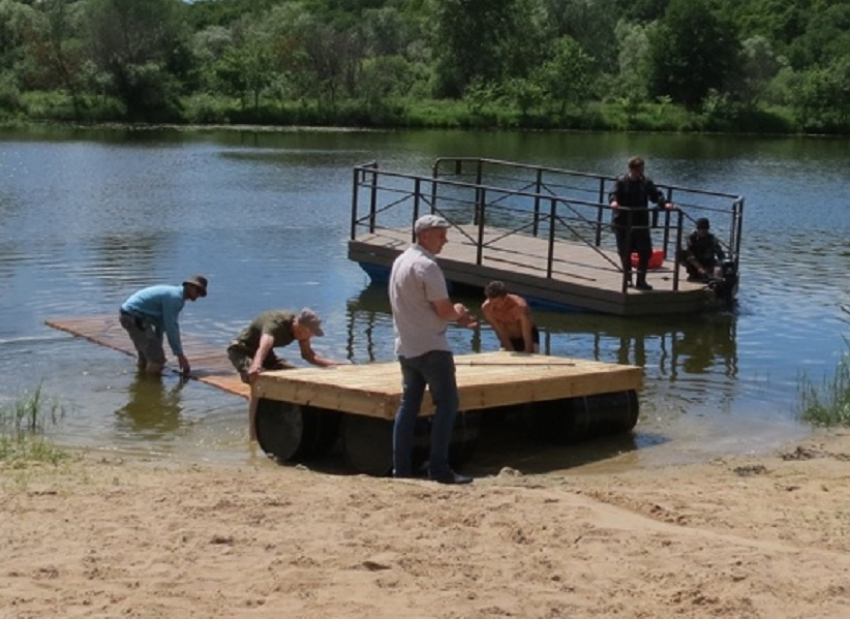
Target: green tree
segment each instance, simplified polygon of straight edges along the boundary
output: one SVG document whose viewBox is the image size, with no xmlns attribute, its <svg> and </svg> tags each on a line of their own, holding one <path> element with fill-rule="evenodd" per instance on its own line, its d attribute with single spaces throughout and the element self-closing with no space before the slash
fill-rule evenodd
<svg viewBox="0 0 850 619">
<path fill-rule="evenodd" d="M 699 106 L 710 90 L 724 91 L 727 80 L 738 61 L 740 45 L 734 25 L 713 11 L 709 0 L 671 0 L 666 11 L 657 28 L 650 33 L 650 69 L 651 91 L 654 96 L 670 96 L 674 102 L 681 103 L 692 109 Z"/>
<path fill-rule="evenodd" d="M 821 66 L 825 66 L 841 58 L 850 57 L 850 3 L 842 2 L 826 6 L 822 6 L 811 14 L 803 34 L 795 38 L 789 46 L 788 54 L 792 65 L 796 68 L 803 68 Z"/>
<path fill-rule="evenodd" d="M 590 73 L 591 59 L 584 51 L 577 41 L 567 35 L 558 39 L 554 44 L 554 51 L 552 57 L 541 65 L 538 75 L 538 81 L 543 87 L 549 100 L 556 105 L 560 115 L 564 115 L 568 104 L 575 104 L 587 99 L 590 83 Z"/>
<path fill-rule="evenodd" d="M 38 4 L 37 38 L 32 47 L 31 52 L 36 65 L 33 75 L 36 87 L 45 90 L 65 89 L 71 99 L 75 118 L 81 118 L 83 104 L 82 96 L 86 86 L 84 67 L 89 59 L 82 36 L 82 2 L 69 2 L 65 0 L 44 0 Z"/>
<path fill-rule="evenodd" d="M 737 100 L 752 108 L 756 107 L 762 100 L 770 84 L 780 71 L 787 63 L 784 58 L 777 57 L 766 37 L 757 35 L 744 41 L 742 45 L 741 62 L 733 73 L 733 79 L 730 85 L 730 94 Z"/>
<path fill-rule="evenodd" d="M 608 72 L 615 72 L 617 68 L 618 48 L 615 30 L 621 12 L 617 10 L 617 0 L 545 0 L 545 5 L 556 39 L 567 35 L 577 41 L 587 55 L 599 69 Z"/>
<path fill-rule="evenodd" d="M 17 105 L 19 89 L 27 87 L 26 79 L 33 69 L 33 60 L 30 48 L 36 36 L 38 16 L 35 10 L 27 5 L 9 0 L 0 0 L 0 107 L 13 107 Z"/>
<path fill-rule="evenodd" d="M 186 5 L 179 0 L 89 0 L 87 5 L 88 43 L 94 61 L 99 70 L 109 76 L 108 90 L 125 104 L 129 120 L 160 120 L 174 114 L 181 87 L 180 78 L 185 77 L 190 67 L 188 33 L 185 28 L 184 12 Z"/>
<path fill-rule="evenodd" d="M 832 131 L 846 129 L 850 120 L 850 58 L 845 57 L 834 61 L 825 67 L 813 69 L 804 73 L 792 96 L 792 104 L 798 121 L 806 129 L 812 131 Z"/>
<path fill-rule="evenodd" d="M 650 69 L 650 56 L 649 33 L 654 26 L 646 26 L 633 22 L 622 20 L 615 27 L 615 35 L 619 43 L 618 69 L 617 76 L 612 85 L 612 91 L 608 94 L 623 101 L 627 109 L 634 110 L 643 102 L 648 99 L 651 76 Z"/>
<path fill-rule="evenodd" d="M 215 63 L 215 73 L 225 92 L 237 96 L 243 110 L 247 108 L 247 101 L 250 96 L 254 112 L 258 110 L 262 92 L 272 83 L 274 76 L 272 62 L 273 56 L 269 34 L 262 24 L 262 20 L 255 20 L 247 16 L 232 25 L 231 32 L 231 42 Z"/>
<path fill-rule="evenodd" d="M 516 0 L 433 0 L 434 42 L 433 46 L 436 56 L 437 95 L 455 98 L 461 97 L 470 83 L 499 83 L 503 74 L 506 47 L 513 39 L 516 11 Z"/>
</svg>

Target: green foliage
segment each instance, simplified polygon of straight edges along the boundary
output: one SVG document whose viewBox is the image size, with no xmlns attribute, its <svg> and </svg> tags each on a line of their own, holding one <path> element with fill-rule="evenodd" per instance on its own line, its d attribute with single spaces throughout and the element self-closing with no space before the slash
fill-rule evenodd
<svg viewBox="0 0 850 619">
<path fill-rule="evenodd" d="M 40 385 L 35 391 L 20 398 L 12 404 L 0 408 L 0 460 L 20 465 L 28 461 L 38 461 L 56 464 L 67 456 L 53 445 L 43 437 L 47 426 L 58 423 L 64 415 L 64 409 L 56 403 L 44 399 Z"/>
<path fill-rule="evenodd" d="M 121 99 L 131 120 L 159 122 L 176 119 L 179 105 L 177 101 L 181 86 L 180 78 L 185 69 L 185 55 L 190 47 L 182 13 L 186 6 L 179 0 L 90 0 L 87 5 L 88 41 L 96 67 L 111 78 L 105 84 L 109 93 Z"/>
<path fill-rule="evenodd" d="M 472 83 L 499 82 L 503 75 L 512 43 L 517 40 L 515 29 L 519 13 L 516 9 L 517 0 L 434 0 L 435 36 L 434 48 L 436 55 L 437 95 L 457 98 L 463 96 Z"/>
<path fill-rule="evenodd" d="M 650 33 L 650 76 L 653 95 L 670 95 L 673 100 L 695 110 L 712 89 L 723 91 L 733 68 L 738 61 L 740 46 L 734 26 L 713 11 L 708 0 L 672 0 L 657 28 Z"/>
<path fill-rule="evenodd" d="M 761 34 L 747 39 L 742 43 L 741 61 L 737 68 L 732 73 L 729 82 L 729 93 L 736 100 L 742 102 L 752 109 L 756 107 L 768 93 L 769 85 L 787 63 L 785 59 L 776 55 L 773 50 L 769 41 Z"/>
<path fill-rule="evenodd" d="M 590 73 L 591 60 L 581 47 L 577 41 L 567 35 L 558 39 L 555 43 L 553 56 L 543 64 L 537 73 L 537 80 L 546 93 L 548 99 L 556 105 L 560 116 L 564 115 L 568 104 L 577 104 L 584 100 L 589 99 Z"/>
<path fill-rule="evenodd" d="M 24 118 L 82 122 L 102 121 L 219 123 L 234 122 L 345 124 L 361 122 L 368 126 L 558 127 L 693 131 L 800 130 L 850 133 L 843 59 L 850 58 L 850 0 L 193 0 L 0 0 L 0 114 L 6 120 Z"/>
<path fill-rule="evenodd" d="M 810 131 L 833 132 L 847 126 L 850 121 L 850 57 L 833 62 L 829 67 L 810 70 L 802 75 L 798 87 L 792 95 L 792 105 L 798 121 L 805 129 Z"/>
<path fill-rule="evenodd" d="M 850 352 L 845 352 L 838 364 L 832 376 L 824 376 L 820 383 L 816 384 L 805 374 L 801 375 L 798 382 L 799 412 L 800 418 L 811 424 L 825 427 L 838 426 L 850 426 Z"/>
<path fill-rule="evenodd" d="M 9 71 L 2 71 L 0 74 L 0 110 L 4 110 L 8 113 L 20 110 L 22 106 L 21 101 L 21 94 L 17 82 L 13 73 Z"/>
</svg>

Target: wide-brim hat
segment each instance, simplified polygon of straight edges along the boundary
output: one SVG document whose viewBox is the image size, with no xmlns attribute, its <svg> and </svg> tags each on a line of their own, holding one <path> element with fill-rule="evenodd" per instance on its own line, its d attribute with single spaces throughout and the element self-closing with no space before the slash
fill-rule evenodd
<svg viewBox="0 0 850 619">
<path fill-rule="evenodd" d="M 193 275 L 182 282 L 184 286 L 189 285 L 193 286 L 197 288 L 201 297 L 206 297 L 207 293 L 208 281 L 206 277 L 199 275 Z"/>
</svg>

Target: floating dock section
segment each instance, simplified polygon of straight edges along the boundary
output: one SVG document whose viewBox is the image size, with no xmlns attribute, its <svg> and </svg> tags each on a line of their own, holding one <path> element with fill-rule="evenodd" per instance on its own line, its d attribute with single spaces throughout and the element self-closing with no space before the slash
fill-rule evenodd
<svg viewBox="0 0 850 619">
<path fill-rule="evenodd" d="M 228 361 L 223 347 L 215 347 L 184 335 L 184 350 L 193 367 L 191 378 L 239 396 L 249 397 L 251 388 L 259 399 L 257 423 L 258 440 L 263 451 L 281 461 L 303 461 L 323 457 L 339 442 L 346 461 L 354 471 L 374 475 L 387 475 L 391 469 L 392 423 L 402 395 L 400 367 L 396 361 L 324 368 L 309 367 L 261 373 L 250 388 L 243 384 Z M 642 387 L 643 371 L 641 367 L 543 355 L 500 351 L 455 356 L 460 402 L 451 451 L 455 465 L 469 459 L 479 438 L 481 417 L 497 412 L 518 411 L 526 420 L 525 426 L 533 436 L 568 444 L 597 436 L 627 432 L 635 426 L 639 411 L 637 392 Z M 46 325 L 135 357 L 135 352 L 116 315 L 47 320 Z M 433 404 L 426 391 L 418 426 L 415 456 L 421 463 L 425 459 Z"/>
<path fill-rule="evenodd" d="M 413 222 L 424 213 L 438 213 L 450 223 L 449 241 L 437 258 L 449 282 L 481 290 L 491 280 L 503 280 L 512 292 L 522 295 L 535 305 L 570 311 L 583 311 L 625 316 L 687 314 L 725 307 L 737 292 L 744 198 L 737 195 L 670 185 L 659 186 L 677 207 L 674 211 L 652 209 L 649 227 L 661 262 L 647 273 L 652 292 L 629 287 L 617 251 L 608 194 L 616 182 L 614 177 L 504 161 L 475 158 L 440 158 L 435 161 L 430 177 L 381 169 L 376 161 L 354 167 L 351 218 L 348 258 L 358 263 L 374 282 L 385 283 L 394 258 L 414 241 Z M 712 230 L 723 245 L 728 259 L 722 282 L 687 282 L 679 252 L 700 217 L 710 217 Z"/>
</svg>

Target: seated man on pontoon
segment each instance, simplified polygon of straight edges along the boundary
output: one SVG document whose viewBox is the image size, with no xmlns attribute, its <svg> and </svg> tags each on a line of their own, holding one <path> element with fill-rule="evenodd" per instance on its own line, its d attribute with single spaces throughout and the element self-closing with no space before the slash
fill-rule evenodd
<svg viewBox="0 0 850 619">
<path fill-rule="evenodd" d="M 715 268 L 721 264 L 726 257 L 719 241 L 710 231 L 710 221 L 706 218 L 699 218 L 696 222 L 696 230 L 689 235 L 686 248 L 680 252 L 679 260 L 685 266 L 688 276 L 688 281 L 702 281 L 707 282 L 715 277 Z"/>
<path fill-rule="evenodd" d="M 539 352 L 539 332 L 533 321 L 528 303 L 521 296 L 509 293 L 503 281 L 491 281 L 484 289 L 486 299 L 481 306 L 485 319 L 495 331 L 504 350 L 531 353 Z"/>
</svg>

